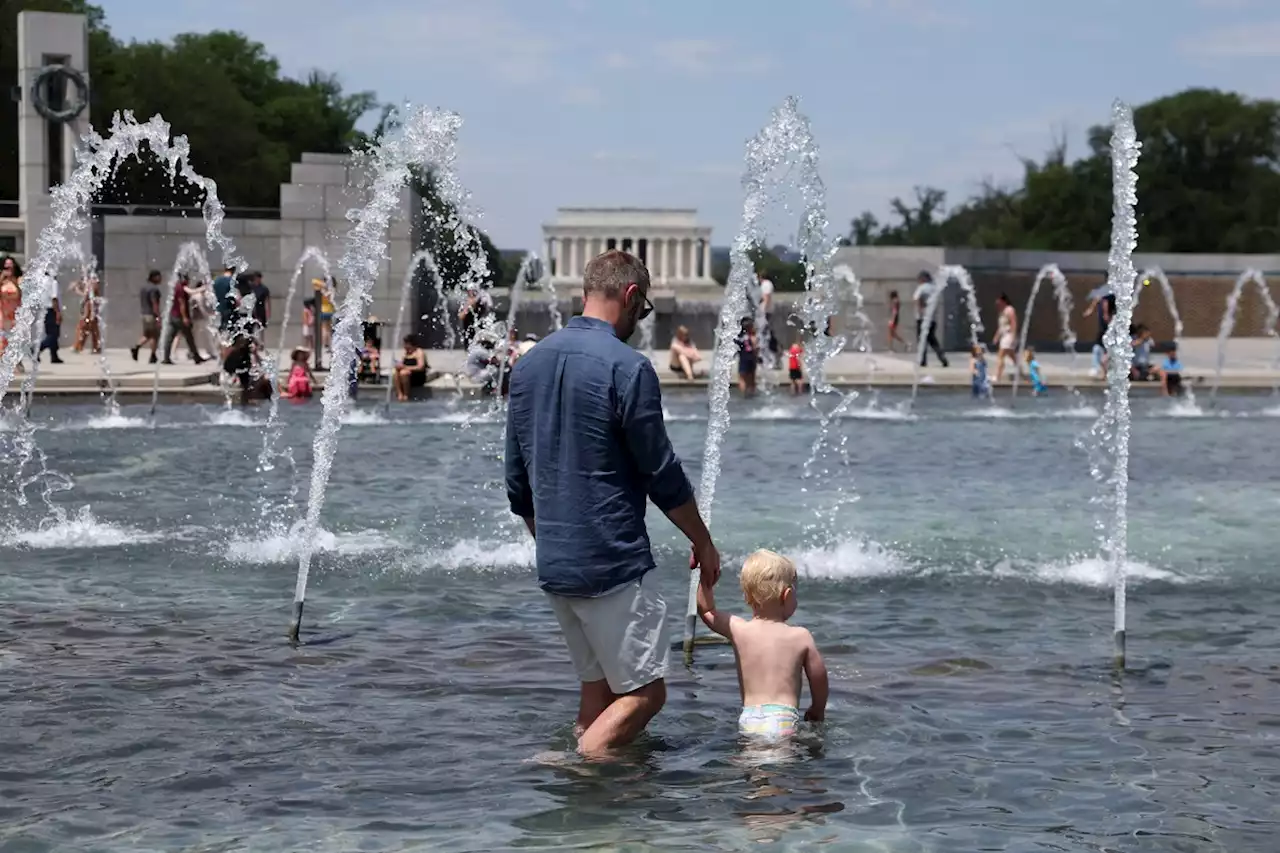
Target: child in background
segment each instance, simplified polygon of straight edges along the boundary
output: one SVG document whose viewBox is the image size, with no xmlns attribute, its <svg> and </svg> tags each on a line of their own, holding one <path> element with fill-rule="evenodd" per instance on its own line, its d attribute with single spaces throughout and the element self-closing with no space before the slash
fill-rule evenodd
<svg viewBox="0 0 1280 853">
<path fill-rule="evenodd" d="M 314 392 L 314 377 L 308 364 L 310 350 L 300 347 L 293 350 L 291 354 L 291 366 L 285 390 L 283 396 L 293 399 L 308 399 L 312 397 Z"/>
<path fill-rule="evenodd" d="M 974 344 L 971 353 L 971 393 L 974 398 L 990 398 L 991 390 L 987 375 L 987 366 L 984 349 L 981 345 Z"/>
<path fill-rule="evenodd" d="M 1152 378 L 1150 359 L 1154 341 L 1151 331 L 1145 325 L 1139 324 L 1132 331 L 1132 345 L 1134 353 L 1130 374 L 1131 380 L 1146 381 Z"/>
<path fill-rule="evenodd" d="M 302 308 L 302 336 L 303 346 L 309 349 L 313 349 L 313 341 L 315 321 L 315 302 L 314 298 L 303 299 Z"/>
<path fill-rule="evenodd" d="M 717 609 L 712 588 L 700 584 L 697 594 L 697 609 L 705 625 L 731 642 L 736 656 L 743 707 L 738 721 L 742 734 L 774 741 L 793 735 L 800 720 L 801 673 L 808 678 L 811 702 L 803 718 L 808 721 L 823 721 L 828 694 L 828 675 L 822 658 L 808 629 L 786 624 L 796 610 L 797 569 L 792 561 L 772 551 L 758 550 L 745 560 L 740 580 L 746 602 L 752 610 L 752 619 L 744 619 Z"/>
<path fill-rule="evenodd" d="M 800 395 L 803 391 L 803 373 L 801 361 L 804 350 L 800 336 L 798 335 L 788 351 L 788 360 L 789 376 L 793 395 Z"/>
<path fill-rule="evenodd" d="M 1039 364 L 1035 356 L 1035 352 L 1033 348 L 1029 347 L 1025 350 L 1024 357 L 1028 367 L 1028 372 L 1032 387 L 1033 396 L 1039 396 L 1048 390 L 1047 386 L 1044 381 L 1042 372 Z"/>
<path fill-rule="evenodd" d="M 1181 373 L 1183 368 L 1180 362 L 1176 348 L 1171 348 L 1166 354 L 1164 363 L 1160 371 L 1163 396 L 1180 396 L 1182 391 L 1182 380 Z"/>
</svg>

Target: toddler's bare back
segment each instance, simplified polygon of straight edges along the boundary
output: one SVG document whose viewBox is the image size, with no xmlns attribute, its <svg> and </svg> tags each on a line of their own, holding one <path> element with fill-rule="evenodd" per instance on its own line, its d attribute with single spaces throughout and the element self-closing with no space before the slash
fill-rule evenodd
<svg viewBox="0 0 1280 853">
<path fill-rule="evenodd" d="M 802 670 L 806 653 L 814 645 L 810 633 L 804 628 L 766 619 L 741 619 L 734 617 L 732 628 L 732 640 L 735 648 L 744 706 L 779 704 L 798 708 L 801 689 Z"/>
</svg>

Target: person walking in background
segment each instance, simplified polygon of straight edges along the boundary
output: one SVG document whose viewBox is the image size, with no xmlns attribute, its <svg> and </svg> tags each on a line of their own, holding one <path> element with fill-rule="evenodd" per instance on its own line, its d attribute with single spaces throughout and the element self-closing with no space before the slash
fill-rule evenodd
<svg viewBox="0 0 1280 853">
<path fill-rule="evenodd" d="M 50 364 L 60 364 L 64 361 L 59 357 L 60 331 L 62 317 L 57 278 L 51 276 L 49 280 L 50 284 L 50 292 L 46 298 L 43 322 L 43 334 L 37 354 L 37 361 L 44 350 L 50 350 Z"/>
<path fill-rule="evenodd" d="M 252 290 L 254 298 L 252 315 L 255 323 L 257 333 L 261 340 L 265 340 L 265 332 L 271 317 L 270 307 L 271 295 L 269 288 L 264 284 L 262 273 L 258 271 L 251 272 Z"/>
<path fill-rule="evenodd" d="M 214 279 L 212 286 L 212 290 L 219 318 L 219 330 L 225 332 L 228 328 L 235 310 L 234 288 L 236 271 L 235 266 L 225 266 L 221 275 Z"/>
<path fill-rule="evenodd" d="M 100 354 L 101 350 L 100 324 L 99 317 L 101 292 L 100 281 L 96 274 L 90 273 L 85 279 L 73 287 L 80 296 L 80 317 L 77 327 L 73 350 L 80 354 L 88 342 L 92 354 Z"/>
<path fill-rule="evenodd" d="M 901 343 L 905 350 L 909 347 L 899 333 L 901 307 L 899 293 L 895 290 L 890 292 L 889 297 L 888 342 L 888 347 L 891 352 L 896 351 L 895 343 Z"/>
<path fill-rule="evenodd" d="M 1006 357 L 1020 376 L 1021 368 L 1017 361 L 1017 337 L 1018 325 L 1016 312 L 1006 294 L 1000 293 L 996 301 L 998 314 L 997 319 L 997 330 L 991 342 L 997 347 L 997 366 L 995 383 L 1000 383 L 1003 377 L 1004 365 Z"/>
<path fill-rule="evenodd" d="M 200 354 L 193 333 L 188 293 L 188 279 L 186 275 L 182 275 L 175 281 L 173 301 L 168 320 L 168 335 L 165 341 L 162 364 L 172 365 L 171 354 L 174 340 L 177 335 L 181 334 L 196 364 L 201 364 L 205 360 Z"/>
<path fill-rule="evenodd" d="M 920 345 L 923 321 L 930 300 L 937 286 L 933 280 L 932 274 L 927 271 L 921 271 L 918 275 L 918 285 L 914 294 L 914 301 L 916 313 L 916 329 L 917 349 L 921 349 Z M 928 347 L 935 352 L 942 367 L 948 367 L 949 363 L 936 336 L 937 322 L 931 316 L 925 340 Z M 920 367 L 927 367 L 928 349 L 922 349 L 920 353 Z M 937 309 L 935 306 L 935 317 Z"/>
<path fill-rule="evenodd" d="M 667 608 L 650 573 L 656 567 L 645 522 L 646 497 L 689 538 L 703 583 L 709 588 L 719 579 L 721 559 L 699 512 L 692 487 L 667 436 L 658 377 L 649 358 L 625 343 L 653 308 L 647 297 L 651 277 L 640 259 L 612 249 L 588 262 L 583 275 L 584 312 L 538 344 L 516 364 L 512 378 L 505 439 L 506 488 L 511 511 L 522 519 L 535 541 L 538 580 L 560 625 L 581 686 L 576 728 L 581 753 L 598 756 L 634 740 L 665 704 L 669 648 L 665 632 Z"/>
<path fill-rule="evenodd" d="M 150 347 L 149 363 L 154 364 L 157 360 L 157 350 L 160 338 L 160 321 L 162 309 L 162 290 L 161 285 L 162 275 L 160 271 L 154 269 L 149 272 L 147 282 L 140 292 L 142 335 L 136 344 L 130 348 L 131 356 L 134 361 L 138 360 L 140 350 L 149 343 Z"/>
<path fill-rule="evenodd" d="M 1090 302 L 1082 316 L 1086 318 L 1096 314 L 1098 322 L 1098 331 L 1092 350 L 1093 362 L 1090 375 L 1096 378 L 1104 377 L 1108 364 L 1105 336 L 1116 310 L 1116 302 L 1114 294 L 1101 288 L 1090 294 Z"/>
</svg>

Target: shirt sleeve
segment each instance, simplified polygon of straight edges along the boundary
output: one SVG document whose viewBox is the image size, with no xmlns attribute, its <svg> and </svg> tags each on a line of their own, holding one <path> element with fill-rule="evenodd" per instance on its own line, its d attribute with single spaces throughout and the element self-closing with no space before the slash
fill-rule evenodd
<svg viewBox="0 0 1280 853">
<path fill-rule="evenodd" d="M 621 396 L 621 421 L 628 449 L 640 473 L 647 478 L 647 490 L 650 498 L 659 509 L 665 512 L 676 508 L 694 499 L 693 489 L 668 438 L 663 417 L 661 395 L 658 377 L 651 363 L 646 360 L 635 371 Z"/>
<path fill-rule="evenodd" d="M 508 405 L 504 456 L 505 476 L 508 499 L 512 513 L 523 518 L 533 518 L 535 514 L 532 494 L 527 467 L 520 448 L 515 426 L 515 407 Z"/>
</svg>

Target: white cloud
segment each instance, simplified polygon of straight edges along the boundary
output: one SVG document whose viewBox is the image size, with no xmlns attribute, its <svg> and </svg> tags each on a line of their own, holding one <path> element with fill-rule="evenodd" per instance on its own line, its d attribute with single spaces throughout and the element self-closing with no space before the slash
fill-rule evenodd
<svg viewBox="0 0 1280 853">
<path fill-rule="evenodd" d="M 1181 52 L 1193 56 L 1214 59 L 1243 59 L 1280 58 L 1280 20 L 1223 27 L 1209 31 L 1201 36 L 1184 39 L 1180 45 Z"/>
</svg>

